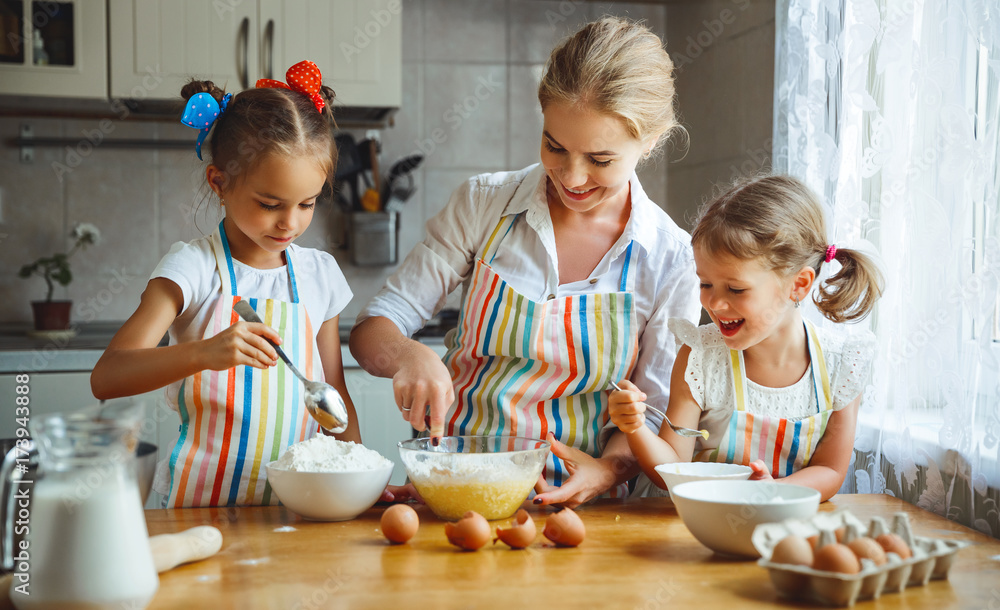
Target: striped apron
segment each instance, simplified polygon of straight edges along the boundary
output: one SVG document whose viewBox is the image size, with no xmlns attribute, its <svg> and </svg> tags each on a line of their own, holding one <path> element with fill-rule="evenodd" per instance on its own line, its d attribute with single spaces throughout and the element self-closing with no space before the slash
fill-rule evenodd
<svg viewBox="0 0 1000 610">
<path fill-rule="evenodd" d="M 184 379 L 178 392 L 177 409 L 181 418 L 180 434 L 169 457 L 170 490 L 167 507 L 278 504 L 266 479 L 265 464 L 278 458 L 288 446 L 316 435 L 319 426 L 305 410 L 301 384 L 280 360 L 278 365 L 263 370 L 243 365 L 220 371 L 204 370 Z M 269 299 L 245 298 L 264 322 L 275 329 L 282 338 L 282 348 L 295 365 L 310 379 L 323 381 L 322 366 L 307 312 L 298 299 L 292 252 L 285 250 L 292 302 Z M 238 296 L 234 265 L 221 221 L 212 243 L 222 283 L 222 294 L 204 334 L 205 339 L 213 337 L 239 320 L 232 306 L 245 297 Z"/>
<path fill-rule="evenodd" d="M 745 365 L 742 351 L 730 350 L 730 358 L 736 407 L 726 431 L 717 448 L 703 451 L 695 461 L 723 462 L 746 465 L 755 460 L 764 460 L 774 478 L 787 476 L 807 466 L 809 461 L 825 431 L 829 418 L 833 413 L 832 396 L 827 368 L 814 326 L 810 322 L 804 321 L 811 364 L 812 378 L 817 399 L 816 413 L 803 419 L 795 420 L 751 414 L 746 411 L 745 404 L 747 394 Z"/>
<path fill-rule="evenodd" d="M 597 445 L 602 427 L 609 421 L 607 388 L 610 380 L 629 378 L 637 357 L 638 331 L 633 293 L 636 274 L 633 269 L 637 255 L 633 242 L 628 245 L 618 293 L 566 296 L 538 303 L 515 291 L 490 267 L 500 243 L 522 214 L 503 216 L 478 257 L 461 312 L 454 344 L 443 357 L 454 382 L 456 403 L 445 428 L 448 435 L 508 435 L 544 439 L 550 430 L 559 441 L 597 457 L 604 448 Z M 569 476 L 561 459 L 550 453 L 543 473 L 549 483 L 558 486 Z M 628 488 L 624 484 L 611 491 L 611 497 L 625 497 Z"/>
</svg>

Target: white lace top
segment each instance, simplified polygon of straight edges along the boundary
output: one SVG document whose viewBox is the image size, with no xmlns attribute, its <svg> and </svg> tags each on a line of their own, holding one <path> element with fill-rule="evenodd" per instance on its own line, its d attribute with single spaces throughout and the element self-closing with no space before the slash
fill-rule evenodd
<svg viewBox="0 0 1000 610">
<path fill-rule="evenodd" d="M 709 441 L 697 440 L 696 452 L 717 447 L 728 425 L 735 406 L 729 351 L 717 326 L 712 324 L 697 327 L 684 319 L 671 319 L 667 325 L 677 338 L 678 343 L 690 346 L 690 352 L 685 377 L 694 398 L 703 411 L 699 426 L 709 431 Z M 830 378 L 834 410 L 840 410 L 849 404 L 861 393 L 874 352 L 875 337 L 869 332 L 847 335 L 842 335 L 817 327 L 817 334 Z M 793 385 L 781 388 L 766 387 L 747 379 L 746 407 L 749 413 L 787 419 L 794 421 L 815 414 L 817 401 L 810 366 L 803 376 Z"/>
</svg>

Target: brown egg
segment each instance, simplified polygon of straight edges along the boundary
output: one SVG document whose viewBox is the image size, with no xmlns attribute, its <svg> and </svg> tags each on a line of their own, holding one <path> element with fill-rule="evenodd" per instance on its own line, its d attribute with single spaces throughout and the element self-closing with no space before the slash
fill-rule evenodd
<svg viewBox="0 0 1000 610">
<path fill-rule="evenodd" d="M 380 522 L 382 533 L 389 541 L 400 544 L 409 541 L 416 533 L 419 526 L 419 517 L 413 508 L 405 504 L 395 504 L 386 509 L 382 514 Z"/>
<path fill-rule="evenodd" d="M 486 544 L 491 539 L 491 529 L 487 520 L 480 514 L 469 510 L 458 523 L 445 523 L 445 533 L 450 543 L 466 550 L 477 550 Z"/>
<path fill-rule="evenodd" d="M 536 536 L 536 527 L 528 512 L 521 508 L 516 514 L 510 528 L 506 529 L 502 529 L 498 527 L 496 531 L 497 537 L 494 541 L 494 545 L 498 539 L 516 550 L 525 548 L 531 544 Z"/>
<path fill-rule="evenodd" d="M 910 558 L 912 554 L 910 549 L 902 538 L 896 534 L 892 533 L 879 535 L 875 540 L 884 550 L 886 553 L 890 552 L 894 552 L 902 559 L 906 559 Z"/>
<path fill-rule="evenodd" d="M 565 508 L 547 518 L 543 531 L 543 535 L 558 546 L 577 546 L 585 539 L 585 530 L 584 523 L 576 513 L 570 509 Z"/>
<path fill-rule="evenodd" d="M 870 559 L 878 566 L 884 565 L 887 560 L 885 552 L 875 539 L 868 537 L 859 537 L 847 544 L 859 559 Z"/>
<path fill-rule="evenodd" d="M 856 574 L 860 572 L 861 568 L 860 562 L 857 557 L 848 546 L 838 543 L 831 543 L 820 548 L 815 551 L 815 555 L 814 562 L 812 567 L 817 570 L 847 574 Z"/>
<path fill-rule="evenodd" d="M 814 555 L 813 549 L 808 540 L 799 536 L 790 535 L 782 539 L 775 545 L 770 559 L 772 562 L 785 564 L 809 566 L 813 565 Z"/>
</svg>

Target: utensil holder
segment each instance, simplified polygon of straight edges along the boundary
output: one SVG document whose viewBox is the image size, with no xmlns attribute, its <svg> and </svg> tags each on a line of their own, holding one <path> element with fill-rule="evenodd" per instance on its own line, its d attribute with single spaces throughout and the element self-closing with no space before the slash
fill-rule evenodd
<svg viewBox="0 0 1000 610">
<path fill-rule="evenodd" d="M 385 266 L 395 264 L 398 260 L 398 213 L 393 211 L 383 211 L 381 212 L 355 212 L 351 214 L 351 254 L 352 262 L 358 266 Z"/>
</svg>

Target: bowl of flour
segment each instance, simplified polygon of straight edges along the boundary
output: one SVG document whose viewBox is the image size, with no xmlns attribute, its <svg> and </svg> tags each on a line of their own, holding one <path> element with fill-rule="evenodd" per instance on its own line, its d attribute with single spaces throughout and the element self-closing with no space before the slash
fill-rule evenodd
<svg viewBox="0 0 1000 610">
<path fill-rule="evenodd" d="M 269 483 L 282 504 L 306 519 L 322 521 L 340 521 L 353 519 L 373 505 L 377 501 L 392 475 L 393 463 L 377 452 L 355 443 L 340 441 L 324 434 L 289 446 L 281 457 L 265 466 Z"/>
</svg>

